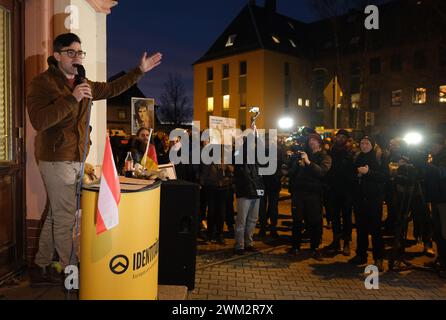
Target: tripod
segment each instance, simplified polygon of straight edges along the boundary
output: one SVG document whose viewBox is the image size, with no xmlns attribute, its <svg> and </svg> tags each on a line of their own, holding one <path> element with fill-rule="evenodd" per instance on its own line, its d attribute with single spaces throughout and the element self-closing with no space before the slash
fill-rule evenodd
<svg viewBox="0 0 446 320">
<path fill-rule="evenodd" d="M 424 211 L 428 209 L 421 186 L 421 181 L 417 179 L 411 179 L 404 187 L 403 192 L 400 192 L 402 198 L 398 202 L 399 207 L 398 218 L 397 216 L 398 222 L 395 228 L 395 237 L 391 257 L 389 260 L 389 270 L 395 270 L 402 271 L 414 268 L 414 265 L 404 259 L 405 247 L 407 239 L 409 221 L 412 220 L 414 213 L 414 205 L 413 207 L 414 194 L 418 195 L 421 202 L 420 204 Z"/>
</svg>

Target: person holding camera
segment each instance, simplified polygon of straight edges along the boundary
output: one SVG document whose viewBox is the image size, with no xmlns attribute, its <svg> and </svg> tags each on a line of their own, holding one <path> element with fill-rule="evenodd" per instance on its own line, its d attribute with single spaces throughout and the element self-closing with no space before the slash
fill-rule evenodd
<svg viewBox="0 0 446 320">
<path fill-rule="evenodd" d="M 292 247 L 287 253 L 294 255 L 299 254 L 302 238 L 302 230 L 305 225 L 308 229 L 311 242 L 311 247 L 313 258 L 320 260 L 321 256 L 318 250 L 321 241 L 322 233 L 322 207 L 323 201 L 322 197 L 324 189 L 323 184 L 323 179 L 331 167 L 332 162 L 331 158 L 322 148 L 322 140 L 319 134 L 313 133 L 308 135 L 307 144 L 308 153 L 304 151 L 298 151 L 299 156 L 296 160 L 292 162 L 289 172 L 292 188 L 292 205 L 293 227 L 292 233 L 293 241 Z"/>
</svg>

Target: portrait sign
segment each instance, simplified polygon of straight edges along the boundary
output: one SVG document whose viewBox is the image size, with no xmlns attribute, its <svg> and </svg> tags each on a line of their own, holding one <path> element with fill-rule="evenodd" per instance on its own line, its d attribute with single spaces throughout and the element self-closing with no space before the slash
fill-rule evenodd
<svg viewBox="0 0 446 320">
<path fill-rule="evenodd" d="M 154 109 L 154 99 L 150 98 L 136 98 L 132 97 L 131 100 L 132 122 L 132 135 L 135 135 L 140 128 L 144 127 L 150 130 L 151 128 L 154 129 L 155 123 L 154 118 L 155 120 Z"/>
</svg>

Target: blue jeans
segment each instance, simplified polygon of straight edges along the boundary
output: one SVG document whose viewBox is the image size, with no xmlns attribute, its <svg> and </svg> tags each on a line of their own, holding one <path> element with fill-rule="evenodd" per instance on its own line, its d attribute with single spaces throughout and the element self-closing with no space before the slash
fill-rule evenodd
<svg viewBox="0 0 446 320">
<path fill-rule="evenodd" d="M 243 249 L 252 245 L 253 240 L 253 236 L 255 229 L 259 213 L 259 209 L 260 199 L 237 198 L 237 212 L 235 230 L 235 250 Z"/>
</svg>

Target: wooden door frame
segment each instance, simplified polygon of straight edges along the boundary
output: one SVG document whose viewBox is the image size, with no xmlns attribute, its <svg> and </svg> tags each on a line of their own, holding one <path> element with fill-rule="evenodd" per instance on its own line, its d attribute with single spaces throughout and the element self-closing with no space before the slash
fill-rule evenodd
<svg viewBox="0 0 446 320">
<path fill-rule="evenodd" d="M 7 273 L 3 277 L 7 276 L 18 271 L 25 266 L 26 257 L 25 222 L 26 195 L 25 176 L 26 171 L 25 138 L 25 114 L 24 65 L 24 0 L 0 0 L 0 5 L 11 11 L 11 29 L 15 31 L 11 33 L 11 95 L 13 115 L 13 122 L 14 126 L 12 131 L 13 139 L 13 150 L 15 157 L 14 161 L 0 168 L 0 174 L 10 174 L 16 177 L 13 190 L 15 199 L 13 209 L 14 213 L 15 239 L 16 255 L 15 262 L 11 267 L 11 272 Z"/>
</svg>

